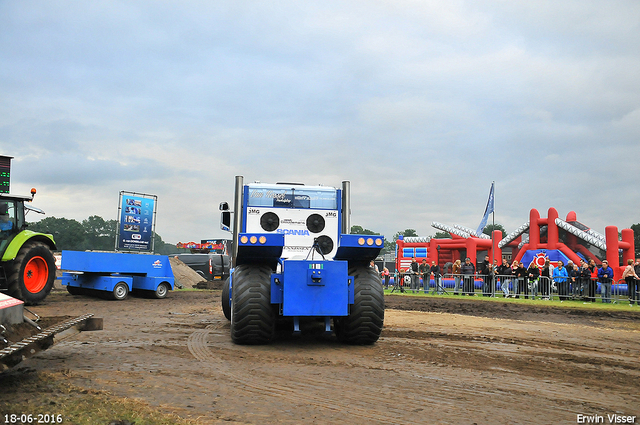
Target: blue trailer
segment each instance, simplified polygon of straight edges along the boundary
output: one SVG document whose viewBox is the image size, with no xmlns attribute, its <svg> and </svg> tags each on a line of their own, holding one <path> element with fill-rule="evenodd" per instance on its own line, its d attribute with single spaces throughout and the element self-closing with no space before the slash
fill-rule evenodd
<svg viewBox="0 0 640 425">
<path fill-rule="evenodd" d="M 231 339 L 237 344 L 266 344 L 273 339 L 276 322 L 291 321 L 294 333 L 300 333 L 300 320 L 310 318 L 323 321 L 326 333 L 335 332 L 338 340 L 351 344 L 373 344 L 379 339 L 384 319 L 384 296 L 380 277 L 370 265 L 384 247 L 384 237 L 379 235 L 350 235 L 350 182 L 343 182 L 341 189 L 323 186 L 307 186 L 288 183 L 281 184 L 243 183 L 243 176 L 236 176 L 236 189 L 233 213 L 226 202 L 221 203 L 221 229 L 233 232 L 231 252 L 233 271 L 223 288 L 222 305 L 224 314 L 231 322 Z"/>
<path fill-rule="evenodd" d="M 72 294 L 95 293 L 106 295 L 116 300 L 124 300 L 131 291 L 139 291 L 157 298 L 165 298 L 169 290 L 174 290 L 174 277 L 168 257 L 163 255 L 101 252 L 62 251 L 61 270 L 68 270 L 61 276 L 61 284 L 67 287 L 68 292 Z"/>
</svg>

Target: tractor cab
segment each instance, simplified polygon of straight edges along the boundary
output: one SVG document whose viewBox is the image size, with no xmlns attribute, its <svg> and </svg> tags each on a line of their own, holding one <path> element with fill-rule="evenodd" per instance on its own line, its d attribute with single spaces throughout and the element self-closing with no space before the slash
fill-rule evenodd
<svg viewBox="0 0 640 425">
<path fill-rule="evenodd" d="M 0 194 L 0 253 L 3 253 L 8 245 L 11 239 L 25 227 L 24 201 L 32 198 L 5 194 Z"/>
</svg>

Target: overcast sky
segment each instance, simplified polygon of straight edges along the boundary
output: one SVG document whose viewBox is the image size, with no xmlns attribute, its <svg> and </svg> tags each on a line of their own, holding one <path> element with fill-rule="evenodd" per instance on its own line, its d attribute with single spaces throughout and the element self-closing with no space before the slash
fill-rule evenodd
<svg viewBox="0 0 640 425">
<path fill-rule="evenodd" d="M 337 186 L 350 179 L 352 191 L 352 222 L 390 237 L 398 231 L 413 227 L 420 236 L 434 235 L 433 221 L 476 228 L 482 218 L 492 180 L 496 186 L 495 221 L 511 231 L 528 220 L 530 208 L 537 208 L 545 218 L 549 207 L 556 207 L 562 219 L 573 209 L 581 222 L 602 233 L 608 224 L 624 228 L 640 221 L 640 1 L 516 1 L 138 1 L 0 1 L 0 154 L 13 156 L 11 192 L 25 194 L 34 186 L 39 190 L 34 203 L 50 216 L 82 220 L 92 215 L 116 220 L 120 190 L 158 195 L 157 233 L 170 244 L 220 236 L 218 203 L 233 200 L 234 175 L 264 182 L 290 181 Z"/>
</svg>

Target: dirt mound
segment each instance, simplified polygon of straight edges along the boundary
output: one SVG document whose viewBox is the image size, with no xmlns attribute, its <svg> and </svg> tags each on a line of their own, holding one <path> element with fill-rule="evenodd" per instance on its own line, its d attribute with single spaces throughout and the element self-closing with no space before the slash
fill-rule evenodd
<svg viewBox="0 0 640 425">
<path fill-rule="evenodd" d="M 176 257 L 169 258 L 175 280 L 175 286 L 181 288 L 187 288 L 198 287 L 202 285 L 202 283 L 206 284 L 208 282 L 194 270 Z"/>
</svg>

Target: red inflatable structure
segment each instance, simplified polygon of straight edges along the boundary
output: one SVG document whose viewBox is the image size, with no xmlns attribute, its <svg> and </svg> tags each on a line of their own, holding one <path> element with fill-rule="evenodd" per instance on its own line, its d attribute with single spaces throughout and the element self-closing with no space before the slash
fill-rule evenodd
<svg viewBox="0 0 640 425">
<path fill-rule="evenodd" d="M 501 238 L 501 231 L 494 231 L 494 241 L 473 236 L 464 237 L 457 234 L 451 233 L 452 239 L 438 239 L 432 238 L 427 241 L 423 238 L 415 238 L 409 237 L 397 240 L 396 267 L 397 270 L 406 269 L 411 263 L 414 258 L 420 263 L 425 258 L 430 265 L 433 260 L 437 262 L 441 268 L 448 262 L 453 262 L 458 259 L 464 260 L 464 255 L 468 256 L 473 264 L 477 264 L 477 252 L 482 251 L 488 251 L 489 257 L 499 259 L 502 255 L 502 251 L 497 245 Z"/>
<path fill-rule="evenodd" d="M 562 260 L 565 264 L 570 260 L 577 264 L 583 259 L 587 261 L 593 259 L 599 267 L 603 259 L 607 259 L 614 272 L 615 280 L 620 279 L 628 259 L 633 259 L 635 251 L 633 229 L 623 229 L 619 240 L 617 226 L 606 226 L 604 235 L 599 234 L 583 224 L 577 221 L 576 213 L 572 211 L 568 213 L 565 220 L 560 219 L 556 208 L 549 208 L 547 218 L 542 218 L 536 209 L 530 210 L 529 221 L 508 235 L 503 239 L 500 231 L 494 231 L 491 238 L 485 235 L 476 237 L 473 230 L 460 226 L 448 226 L 433 222 L 431 226 L 450 232 L 452 239 L 420 238 L 409 238 L 399 239 L 396 244 L 396 270 L 406 269 L 414 258 L 420 263 L 425 258 L 429 264 L 434 260 L 442 267 L 448 262 L 453 262 L 458 259 L 464 260 L 464 256 L 469 257 L 473 265 L 478 263 L 477 253 L 486 252 L 492 262 L 495 258 L 500 264 L 503 249 L 510 248 L 512 259 L 524 262 L 526 268 L 533 260 L 543 264 L 547 258 L 554 264 Z"/>
</svg>

